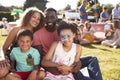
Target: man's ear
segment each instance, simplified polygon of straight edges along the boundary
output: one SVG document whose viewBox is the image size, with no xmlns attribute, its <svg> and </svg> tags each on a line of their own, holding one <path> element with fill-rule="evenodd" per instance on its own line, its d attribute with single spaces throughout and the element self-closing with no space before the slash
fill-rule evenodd
<svg viewBox="0 0 120 80">
<path fill-rule="evenodd" d="M 58 21 L 58 16 L 56 14 L 56 21 Z"/>
</svg>

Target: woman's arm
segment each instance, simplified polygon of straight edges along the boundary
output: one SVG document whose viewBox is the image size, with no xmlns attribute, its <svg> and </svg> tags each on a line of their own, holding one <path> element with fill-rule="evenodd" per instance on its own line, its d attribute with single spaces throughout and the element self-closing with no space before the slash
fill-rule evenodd
<svg viewBox="0 0 120 80">
<path fill-rule="evenodd" d="M 4 55 L 7 57 L 2 63 L 1 65 L 0 63 L 0 67 L 5 66 L 3 67 L 7 67 L 7 64 L 9 64 L 9 60 L 8 55 L 9 55 L 7 51 L 12 43 L 15 39 L 18 31 L 19 30 L 18 26 L 17 28 L 15 28 L 12 30 L 11 31 L 5 41 L 2 47 Z"/>
<path fill-rule="evenodd" d="M 6 55 L 7 51 L 12 43 L 15 39 L 19 29 L 19 27 L 12 29 L 5 41 L 3 45 L 3 51 L 6 56 L 7 54 Z"/>
</svg>

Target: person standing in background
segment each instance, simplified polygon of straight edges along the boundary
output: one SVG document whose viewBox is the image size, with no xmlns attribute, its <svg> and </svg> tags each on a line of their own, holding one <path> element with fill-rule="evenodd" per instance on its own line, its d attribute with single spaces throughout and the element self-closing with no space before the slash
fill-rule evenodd
<svg viewBox="0 0 120 80">
<path fill-rule="evenodd" d="M 100 16 L 101 22 L 105 22 L 109 20 L 108 8 L 105 6 L 103 6 L 103 10 L 100 14 Z"/>
<path fill-rule="evenodd" d="M 119 21 L 120 19 L 120 13 L 119 4 L 116 4 L 112 11 L 112 20 L 115 21 Z"/>
<path fill-rule="evenodd" d="M 77 9 L 79 9 L 80 19 L 82 23 L 83 23 L 88 20 L 88 16 L 85 8 L 88 4 L 87 0 L 83 0 L 82 3 L 82 5 Z"/>
</svg>

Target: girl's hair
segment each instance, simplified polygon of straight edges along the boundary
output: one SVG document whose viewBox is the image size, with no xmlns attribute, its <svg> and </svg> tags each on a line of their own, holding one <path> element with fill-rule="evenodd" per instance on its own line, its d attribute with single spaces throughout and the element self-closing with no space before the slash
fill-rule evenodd
<svg viewBox="0 0 120 80">
<path fill-rule="evenodd" d="M 91 26 L 90 22 L 88 21 L 85 22 L 85 27 L 86 29 L 89 23 L 90 27 L 88 28 L 88 32 L 90 30 Z"/>
<path fill-rule="evenodd" d="M 39 29 L 44 26 L 44 17 L 45 17 L 43 12 L 37 8 L 35 7 L 29 7 L 31 8 L 27 8 L 24 13 L 23 16 L 19 19 L 21 20 L 19 26 L 22 27 L 27 26 L 29 21 L 30 21 L 30 19 L 35 12 L 41 13 L 40 14 L 41 16 L 39 25 L 33 30 L 35 31 Z"/>
<path fill-rule="evenodd" d="M 33 34 L 30 30 L 24 29 L 23 29 L 19 31 L 17 37 L 17 41 L 18 39 L 19 41 L 20 37 L 25 36 L 29 36 L 32 41 L 33 39 Z"/>
<path fill-rule="evenodd" d="M 65 29 L 69 29 L 74 33 L 76 34 L 77 29 L 76 25 L 72 23 L 68 23 L 64 21 L 61 21 L 59 24 L 58 31 L 58 35 L 60 35 L 60 32 Z"/>
<path fill-rule="evenodd" d="M 115 27 L 113 28 L 120 29 L 120 21 L 113 21 L 114 26 Z"/>
</svg>

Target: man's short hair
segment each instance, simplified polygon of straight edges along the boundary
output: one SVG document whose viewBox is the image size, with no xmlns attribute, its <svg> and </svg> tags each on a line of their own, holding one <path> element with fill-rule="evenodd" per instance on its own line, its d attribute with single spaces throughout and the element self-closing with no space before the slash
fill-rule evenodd
<svg viewBox="0 0 120 80">
<path fill-rule="evenodd" d="M 53 8 L 47 8 L 44 12 L 46 13 L 48 11 L 54 11 L 57 15 L 57 11 Z"/>
</svg>

